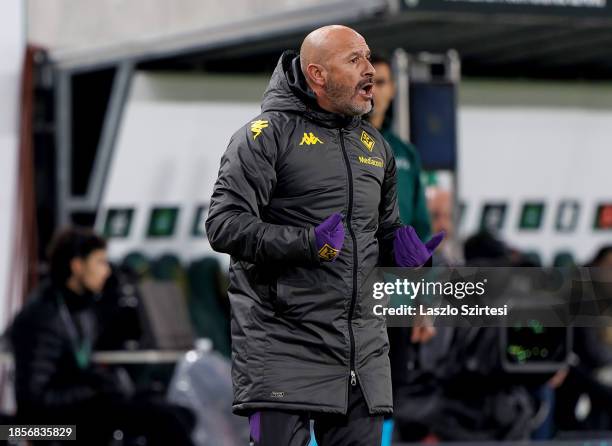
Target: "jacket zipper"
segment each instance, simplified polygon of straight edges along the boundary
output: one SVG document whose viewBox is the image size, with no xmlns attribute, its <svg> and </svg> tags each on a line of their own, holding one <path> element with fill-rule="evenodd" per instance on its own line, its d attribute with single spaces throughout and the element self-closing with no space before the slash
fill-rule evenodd
<svg viewBox="0 0 612 446">
<path fill-rule="evenodd" d="M 350 161 L 344 143 L 343 130 L 339 128 L 339 135 L 340 143 L 347 171 L 349 192 L 349 198 L 347 214 L 347 227 L 353 243 L 353 286 L 348 318 L 348 326 L 350 345 L 350 382 L 351 386 L 356 386 L 357 382 L 355 362 L 355 343 L 352 324 L 352 320 L 356 302 L 357 282 L 358 259 L 356 238 L 351 224 L 353 203 L 353 184 L 352 171 L 350 165 Z"/>
</svg>

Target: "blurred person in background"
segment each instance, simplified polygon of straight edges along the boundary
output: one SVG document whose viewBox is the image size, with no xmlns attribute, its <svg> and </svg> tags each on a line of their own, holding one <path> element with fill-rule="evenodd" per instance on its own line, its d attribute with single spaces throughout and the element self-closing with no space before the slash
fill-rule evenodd
<svg viewBox="0 0 612 446">
<path fill-rule="evenodd" d="M 612 245 L 606 245 L 599 249 L 592 261 L 587 265 L 591 267 L 604 268 L 608 269 L 612 268 Z"/>
<path fill-rule="evenodd" d="M 439 439 L 456 441 L 497 440 L 527 440 L 536 427 L 534 421 L 537 410 L 537 403 L 532 396 L 531 386 L 539 387 L 549 376 L 524 377 L 505 371 L 501 361 L 500 343 L 501 327 L 452 327 L 446 353 L 431 361 L 429 367 L 441 379 L 443 390 L 439 411 L 432 419 L 432 431 Z M 463 256 L 467 266 L 498 267 L 510 267 L 522 264 L 522 257 L 495 234 L 484 229 L 465 239 Z"/>
<path fill-rule="evenodd" d="M 414 146 L 403 141 L 390 130 L 391 124 L 389 116 L 391 105 L 396 93 L 395 85 L 389 60 L 383 56 L 374 54 L 371 58 L 371 62 L 375 70 L 373 96 L 373 107 L 367 117 L 370 122 L 381 134 L 393 151 L 396 163 L 397 198 L 400 217 L 403 224 L 412 226 L 421 239 L 429 238 L 431 232 L 430 218 L 427 208 L 425 196 L 425 190 L 421 177 L 421 165 L 419 156 Z M 435 334 L 435 330 L 431 326 L 415 324 L 410 335 L 413 342 L 426 342 Z M 435 233 L 445 233 L 448 239 L 448 234 L 445 227 L 440 227 Z M 446 243 L 446 239 L 441 242 L 439 250 Z"/>
<path fill-rule="evenodd" d="M 488 440 L 527 440 L 540 425 L 548 411 L 536 392 L 545 385 L 552 387 L 563 379 L 563 371 L 540 373 L 515 373 L 506 370 L 502 362 L 500 338 L 501 327 L 441 327 L 437 334 L 427 343 L 421 345 L 417 360 L 419 364 L 407 375 L 409 379 L 399 390 L 394 411 L 397 441 L 417 441 L 425 439 L 429 442 L 446 441 L 461 441 L 470 443 Z M 481 231 L 467 239 L 464 246 L 464 256 L 468 266 L 497 267 L 510 267 L 524 264 L 524 259 L 491 232 Z"/>
<path fill-rule="evenodd" d="M 390 114 L 392 102 L 396 93 L 395 83 L 393 78 L 391 65 L 388 59 L 380 55 L 375 54 L 370 58 L 375 70 L 374 79 L 374 102 L 372 110 L 368 115 L 368 119 L 373 126 L 378 129 L 393 151 L 395 157 L 396 169 L 398 203 L 400 216 L 402 223 L 413 226 L 421 239 L 429 238 L 431 232 L 430 218 L 428 212 L 424 186 L 421 177 L 421 162 L 416 148 L 411 144 L 405 142 L 392 132 Z"/>
<path fill-rule="evenodd" d="M 427 191 L 427 204 L 431 221 L 432 230 L 434 233 L 443 231 L 448 235 L 442 243 L 433 258 L 433 266 L 458 266 L 464 263 L 461 248 L 456 242 L 454 230 L 453 211 L 453 198 L 450 190 L 439 187 L 430 187 Z"/>
<path fill-rule="evenodd" d="M 396 89 L 390 61 L 381 55 L 375 53 L 371 58 L 371 62 L 375 69 L 373 107 L 367 117 L 370 122 L 381 134 L 393 151 L 396 164 L 397 192 L 399 212 L 402 223 L 413 226 L 420 238 L 430 237 L 431 229 L 425 194 L 425 189 L 421 179 L 421 165 L 419 156 L 414 146 L 405 142 L 392 132 L 390 115 L 392 102 L 395 97 Z M 390 347 L 389 353 L 392 372 L 392 383 L 395 405 L 400 404 L 399 400 L 405 393 L 405 388 L 409 386 L 412 380 L 410 375 L 418 365 L 419 343 L 428 342 L 436 333 L 435 329 L 427 323 L 419 323 L 411 327 L 391 327 L 387 329 Z"/>
<path fill-rule="evenodd" d="M 557 403 L 556 426 L 568 430 L 612 430 L 612 414 L 610 410 L 612 403 L 612 387 L 609 380 L 603 381 L 598 377 L 612 373 L 612 327 L 574 327 L 574 350 L 577 360 L 569 369 L 566 380 L 557 390 Z M 593 280 L 593 289 L 597 298 L 595 302 L 586 302 L 592 314 L 611 316 L 610 306 L 612 295 L 612 244 L 601 247 L 590 262 L 586 266 L 591 268 L 590 273 Z M 590 404 L 584 405 L 587 400 Z"/>
<path fill-rule="evenodd" d="M 75 424 L 78 440 L 87 440 L 87 444 L 107 445 L 115 430 L 120 429 L 127 433 L 146 436 L 148 444 L 165 445 L 169 444 L 190 445 L 189 433 L 194 419 L 185 409 L 155 401 L 137 401 L 131 398 L 114 374 L 92 362 L 92 351 L 98 332 L 96 317 L 93 308 L 96 298 L 101 292 L 110 273 L 106 250 L 106 241 L 88 229 L 68 228 L 56 234 L 49 249 L 50 278 L 36 290 L 14 320 L 8 332 L 15 360 L 17 414 L 20 424 Z"/>
<path fill-rule="evenodd" d="M 505 381 L 514 384 L 512 391 L 519 397 L 523 391 L 529 392 L 529 400 L 526 400 L 521 415 L 529 414 L 530 410 L 534 411 L 532 423 L 521 427 L 523 431 L 529 433 L 530 438 L 540 440 L 551 439 L 555 435 L 553 422 L 556 403 L 556 389 L 562 385 L 567 375 L 567 367 L 561 367 L 555 372 L 514 374 L 507 372 L 501 372 L 506 375 Z M 537 267 L 537 264 L 530 255 L 509 246 L 490 231 L 483 230 L 465 240 L 464 253 L 466 261 L 469 266 L 500 267 Z M 480 328 L 482 338 L 497 339 L 497 329 Z M 497 342 L 488 350 L 487 354 L 492 356 L 498 347 Z M 559 343 L 565 342 L 565 332 L 562 328 L 559 334 Z M 501 373 L 494 368 L 495 373 Z M 504 388 L 500 386 L 500 390 Z"/>
<path fill-rule="evenodd" d="M 264 94 L 261 114 L 234 134 L 222 159 L 205 227 L 213 250 L 231 254 L 229 295 L 232 308 L 232 328 L 234 413 L 248 416 L 255 446 L 306 446 L 310 440 L 310 418 L 314 418 L 314 431 L 319 446 L 380 445 L 384 415 L 392 413 L 391 381 L 385 321 L 365 310 L 360 284 L 376 266 L 416 267 L 426 263 L 443 236 L 439 235 L 424 245 L 411 226 L 401 226 L 396 196 L 396 171 L 393 153 L 376 129 L 360 117 L 371 110 L 374 69 L 370 61 L 370 51 L 363 37 L 348 27 L 335 25 L 316 29 L 303 40 L 299 55 L 289 51 L 283 53 Z"/>
</svg>

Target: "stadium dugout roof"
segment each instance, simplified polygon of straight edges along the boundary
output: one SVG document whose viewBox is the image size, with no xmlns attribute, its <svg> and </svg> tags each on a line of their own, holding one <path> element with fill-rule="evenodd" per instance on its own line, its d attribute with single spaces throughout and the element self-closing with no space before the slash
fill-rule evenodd
<svg viewBox="0 0 612 446">
<path fill-rule="evenodd" d="M 298 46 L 305 33 L 317 26 L 329 23 L 347 23 L 362 32 L 373 49 L 387 51 L 401 46 L 409 52 L 443 52 L 453 47 L 461 56 L 464 75 L 488 77 L 521 77 L 555 79 L 612 79 L 612 7 L 611 0 L 341 0 L 333 1 L 311 0 L 302 3 L 278 0 L 276 12 L 236 14 L 237 19 L 218 25 L 204 25 L 202 29 L 145 39 L 135 38 L 112 45 L 85 49 L 51 50 L 51 59 L 60 66 L 77 69 L 129 60 L 148 69 L 175 69 L 225 71 L 269 71 L 276 61 L 281 50 Z"/>
</svg>

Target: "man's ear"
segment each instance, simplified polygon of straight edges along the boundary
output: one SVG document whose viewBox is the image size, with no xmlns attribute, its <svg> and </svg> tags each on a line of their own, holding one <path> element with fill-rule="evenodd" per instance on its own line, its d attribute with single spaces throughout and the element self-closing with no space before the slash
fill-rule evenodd
<svg viewBox="0 0 612 446">
<path fill-rule="evenodd" d="M 319 64 L 314 64 L 312 63 L 307 66 L 307 76 L 312 83 L 317 86 L 322 87 L 325 85 L 327 74 L 325 68 Z"/>
</svg>

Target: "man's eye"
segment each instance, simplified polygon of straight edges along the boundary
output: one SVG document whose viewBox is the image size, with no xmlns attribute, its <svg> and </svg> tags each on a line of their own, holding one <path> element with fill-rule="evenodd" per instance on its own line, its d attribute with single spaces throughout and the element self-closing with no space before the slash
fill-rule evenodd
<svg viewBox="0 0 612 446">
<path fill-rule="evenodd" d="M 356 63 L 358 60 L 358 58 L 353 58 L 352 60 L 351 58 L 351 63 Z"/>
</svg>

